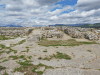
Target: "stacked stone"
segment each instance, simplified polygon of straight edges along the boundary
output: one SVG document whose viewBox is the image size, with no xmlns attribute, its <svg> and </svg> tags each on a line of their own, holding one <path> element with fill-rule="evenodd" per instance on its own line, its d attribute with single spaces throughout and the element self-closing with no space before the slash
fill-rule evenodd
<svg viewBox="0 0 100 75">
<path fill-rule="evenodd" d="M 76 32 L 73 32 L 72 37 L 75 38 L 84 38 L 84 33 L 78 31 L 74 31 Z"/>
<path fill-rule="evenodd" d="M 58 38 L 62 38 L 63 36 L 64 35 L 60 32 L 58 30 L 56 27 L 43 27 L 41 28 L 42 32 L 41 32 L 43 35 L 43 37 L 47 38 L 45 37 L 50 38 L 57 36 Z"/>
<path fill-rule="evenodd" d="M 94 33 L 90 32 L 86 32 L 85 34 L 85 38 L 91 40 L 99 40 L 98 36 Z"/>
<path fill-rule="evenodd" d="M 90 40 L 98 40 L 100 37 L 100 30 L 97 31 L 96 29 L 92 28 L 82 28 L 78 27 L 80 28 L 76 27 L 65 27 L 67 28 L 63 28 L 65 33 L 73 37 L 74 38 L 84 38 L 84 37 Z"/>
<path fill-rule="evenodd" d="M 20 27 L 22 28 L 17 28 L 5 27 L 1 27 L 0 30 L 0 35 L 4 35 L 9 36 L 7 35 L 14 36 L 24 36 L 29 34 L 33 29 L 34 28 L 24 28 Z"/>
</svg>

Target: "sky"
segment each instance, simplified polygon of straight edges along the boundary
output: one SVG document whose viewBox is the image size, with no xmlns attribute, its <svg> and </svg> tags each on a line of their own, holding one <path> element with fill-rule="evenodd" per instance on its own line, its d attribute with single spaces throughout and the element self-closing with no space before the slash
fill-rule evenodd
<svg viewBox="0 0 100 75">
<path fill-rule="evenodd" d="M 100 0 L 0 0 L 0 26 L 9 25 L 18 25 L 30 27 L 31 26 L 42 25 L 42 26 L 58 24 L 75 24 L 92 23 L 90 24 L 96 23 L 100 23 Z"/>
</svg>

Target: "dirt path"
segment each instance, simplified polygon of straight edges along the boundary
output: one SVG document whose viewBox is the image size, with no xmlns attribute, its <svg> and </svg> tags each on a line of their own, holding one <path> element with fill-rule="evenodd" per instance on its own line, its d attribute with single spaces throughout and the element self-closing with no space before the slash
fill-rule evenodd
<svg viewBox="0 0 100 75">
<path fill-rule="evenodd" d="M 42 29 L 36 29 L 34 30 L 33 30 L 29 36 L 33 35 L 40 34 L 41 30 Z"/>
</svg>

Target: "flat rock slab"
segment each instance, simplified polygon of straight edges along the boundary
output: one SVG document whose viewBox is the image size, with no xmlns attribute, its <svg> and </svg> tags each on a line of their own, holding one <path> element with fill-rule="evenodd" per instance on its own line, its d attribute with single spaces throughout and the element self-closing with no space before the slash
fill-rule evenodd
<svg viewBox="0 0 100 75">
<path fill-rule="evenodd" d="M 42 74 L 45 75 L 100 75 L 100 71 L 98 70 L 90 70 L 92 69 L 87 70 L 75 68 L 59 68 L 57 69 L 48 69 Z"/>
<path fill-rule="evenodd" d="M 14 61 L 16 60 L 8 60 L 8 61 L 0 63 L 1 66 L 11 69 L 13 69 L 20 66 L 19 64 Z"/>
<path fill-rule="evenodd" d="M 15 39 L 3 40 L 1 41 L 0 44 L 5 44 L 3 45 L 9 46 L 10 44 L 14 44 L 18 43 L 18 42 L 23 40 L 27 38 L 23 38 L 19 37 Z"/>
<path fill-rule="evenodd" d="M 20 72 L 16 72 L 12 75 L 23 75 L 25 74 Z"/>
<path fill-rule="evenodd" d="M 99 58 L 97 59 L 96 59 L 87 63 L 84 64 L 84 67 L 87 68 L 96 69 L 100 69 L 100 58 Z"/>
<path fill-rule="evenodd" d="M 41 67 L 35 70 L 36 71 L 44 71 L 45 69 L 45 67 Z"/>
</svg>

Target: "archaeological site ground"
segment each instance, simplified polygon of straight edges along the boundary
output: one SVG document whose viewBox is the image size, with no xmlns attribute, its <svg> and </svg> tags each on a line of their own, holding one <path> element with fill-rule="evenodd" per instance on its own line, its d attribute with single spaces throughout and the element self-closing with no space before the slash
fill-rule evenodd
<svg viewBox="0 0 100 75">
<path fill-rule="evenodd" d="M 0 27 L 0 75 L 100 75 L 100 29 L 94 28 L 90 28 L 72 27 L 50 27 L 47 26 L 43 27 L 19 27 L 21 28 L 13 27 Z"/>
</svg>

